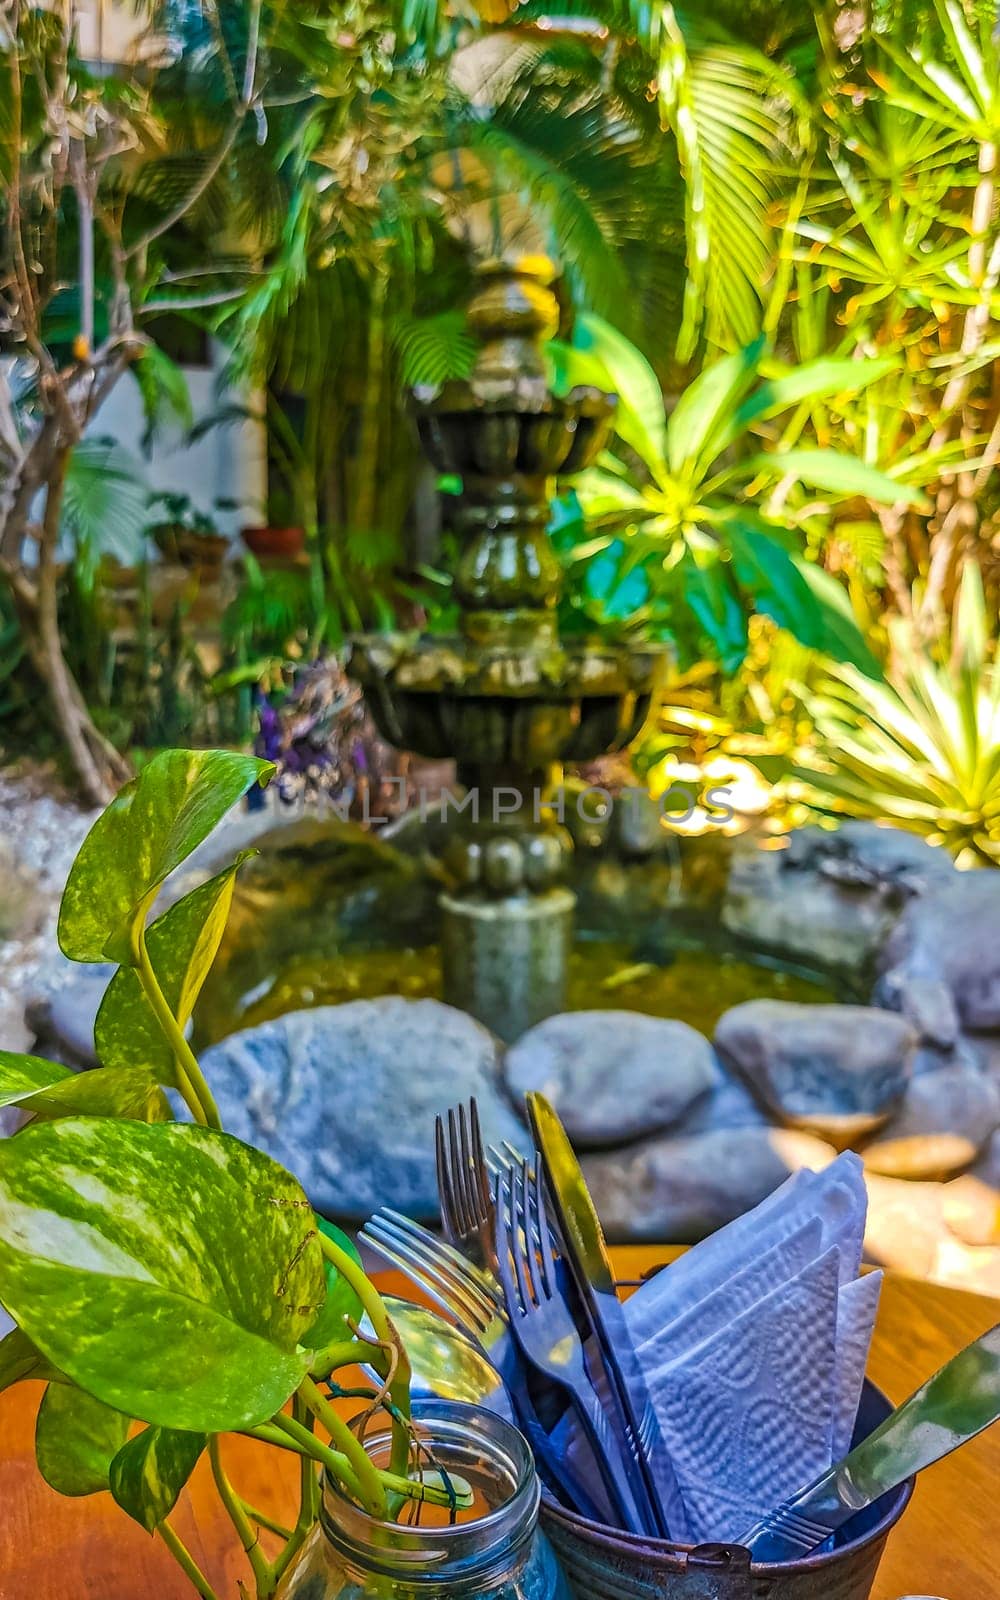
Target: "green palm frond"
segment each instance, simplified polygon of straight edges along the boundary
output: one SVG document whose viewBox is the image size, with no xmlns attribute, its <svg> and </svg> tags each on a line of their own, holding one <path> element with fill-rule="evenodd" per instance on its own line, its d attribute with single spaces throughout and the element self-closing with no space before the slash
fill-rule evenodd
<svg viewBox="0 0 1000 1600">
<path fill-rule="evenodd" d="M 397 362 L 402 387 L 410 389 L 423 385 L 440 388 L 447 380 L 467 377 L 471 371 L 476 352 L 476 344 L 468 330 L 464 313 L 459 310 L 450 310 L 432 316 L 420 317 L 400 313 L 390 323 L 390 339 Z"/>
<path fill-rule="evenodd" d="M 80 547 L 86 547 L 92 556 L 106 551 L 127 566 L 141 560 L 147 513 L 148 489 L 138 465 L 123 448 L 112 440 L 96 438 L 83 440 L 73 449 L 66 478 L 62 511 L 63 525 Z"/>
<path fill-rule="evenodd" d="M 685 186 L 687 273 L 683 321 L 678 341 L 678 357 L 688 359 L 703 333 L 710 343 L 727 349 L 751 341 L 760 326 L 762 297 L 768 280 L 773 246 L 772 209 L 784 186 L 782 172 L 793 136 L 794 80 L 759 52 L 740 43 L 720 41 L 667 5 L 661 7 L 658 88 L 661 113 L 676 139 Z"/>
</svg>

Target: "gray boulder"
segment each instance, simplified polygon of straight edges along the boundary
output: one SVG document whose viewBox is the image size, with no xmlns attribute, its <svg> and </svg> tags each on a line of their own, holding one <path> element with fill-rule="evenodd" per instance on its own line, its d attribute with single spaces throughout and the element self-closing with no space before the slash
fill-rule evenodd
<svg viewBox="0 0 1000 1600">
<path fill-rule="evenodd" d="M 929 1045 L 946 1050 L 952 1049 L 958 1042 L 961 1030 L 959 1015 L 950 987 L 942 978 L 909 974 L 902 968 L 884 975 L 878 983 L 873 997 L 878 1004 L 898 1012 L 908 1020 L 921 1040 Z"/>
<path fill-rule="evenodd" d="M 951 993 L 963 1026 L 971 1030 L 1000 1030 L 1000 872 L 986 869 L 955 874 L 953 878 L 907 907 L 884 951 L 882 985 L 897 986 L 915 979 L 943 982 Z"/>
<path fill-rule="evenodd" d="M 539 1090 L 553 1103 L 575 1145 L 583 1149 L 628 1143 L 676 1123 L 718 1080 L 710 1043 L 688 1024 L 628 1011 L 593 1011 L 553 1015 L 524 1034 L 508 1051 L 504 1070 L 508 1089 L 517 1103 L 527 1091 Z"/>
<path fill-rule="evenodd" d="M 688 1135 L 746 1128 L 767 1128 L 771 1126 L 771 1119 L 742 1079 L 729 1073 L 723 1064 L 717 1061 L 716 1065 L 718 1076 L 715 1088 L 696 1102 L 673 1132 Z"/>
<path fill-rule="evenodd" d="M 582 1167 L 606 1233 L 613 1242 L 696 1242 L 761 1202 L 801 1164 L 823 1165 L 834 1157 L 834 1150 L 807 1136 L 747 1127 L 652 1139 L 620 1151 L 583 1156 Z"/>
<path fill-rule="evenodd" d="M 967 1168 L 987 1145 L 1000 1124 L 1000 1086 L 977 1068 L 964 1064 L 922 1073 L 913 1079 L 900 1112 L 862 1152 L 867 1170 L 886 1176 L 922 1180 L 946 1179 Z"/>
<path fill-rule="evenodd" d="M 761 948 L 857 977 L 867 974 L 908 900 L 951 878 L 956 873 L 950 858 L 909 833 L 861 822 L 846 824 L 834 831 L 811 827 L 791 833 L 783 850 L 762 849 L 757 841 L 735 850 L 722 910 L 724 926 Z"/>
<path fill-rule="evenodd" d="M 525 1130 L 503 1096 L 495 1039 L 469 1016 L 439 1002 L 390 996 L 292 1013 L 221 1041 L 204 1054 L 202 1065 L 228 1131 L 268 1152 L 296 1174 L 320 1213 L 354 1220 L 366 1217 L 381 1205 L 391 1205 L 420 1220 L 435 1220 L 438 1213 L 434 1156 L 434 1118 L 451 1104 L 477 1096 L 485 1137 L 491 1142 L 509 1139 L 524 1146 Z"/>
<path fill-rule="evenodd" d="M 786 1124 L 822 1135 L 841 1149 L 884 1124 L 902 1099 L 911 1075 L 915 1034 L 903 1017 L 876 1008 L 757 1000 L 736 1006 L 721 1018 L 714 1041 L 721 1057 L 744 1077 L 764 1103 Z"/>
</svg>

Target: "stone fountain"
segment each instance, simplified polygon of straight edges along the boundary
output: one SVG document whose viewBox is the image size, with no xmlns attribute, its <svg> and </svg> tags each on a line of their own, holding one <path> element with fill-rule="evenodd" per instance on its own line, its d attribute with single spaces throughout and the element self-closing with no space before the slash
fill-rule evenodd
<svg viewBox="0 0 1000 1600">
<path fill-rule="evenodd" d="M 461 547 L 453 582 L 461 619 L 454 636 L 371 635 L 354 640 L 350 671 L 364 684 L 375 719 L 390 743 L 429 758 L 454 758 L 462 793 L 443 801 L 453 820 L 442 857 L 448 884 L 440 897 L 444 997 L 508 1040 L 563 1007 L 576 897 L 565 881 L 572 842 L 557 801 L 547 798 L 561 763 L 585 761 L 621 748 L 636 736 L 647 714 L 663 652 L 650 648 L 562 640 L 556 623 L 563 571 L 547 535 L 555 474 L 574 474 L 594 461 L 610 430 L 616 398 L 588 386 L 557 396 L 549 386 L 544 346 L 557 330 L 558 314 L 551 263 L 491 261 L 482 266 L 467 318 L 480 347 L 470 378 L 415 395 L 421 442 L 435 468 L 462 479 L 456 527 Z"/>
</svg>

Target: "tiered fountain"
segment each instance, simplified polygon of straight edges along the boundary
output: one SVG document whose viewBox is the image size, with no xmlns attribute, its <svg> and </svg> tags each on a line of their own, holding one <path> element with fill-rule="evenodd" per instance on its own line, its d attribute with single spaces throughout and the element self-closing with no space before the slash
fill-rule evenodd
<svg viewBox="0 0 1000 1600">
<path fill-rule="evenodd" d="M 382 733 L 397 747 L 431 758 L 454 757 L 464 796 L 452 798 L 453 823 L 443 857 L 449 885 L 440 897 L 444 996 L 509 1040 L 564 1005 L 575 898 L 565 879 L 571 841 L 556 805 L 543 799 L 558 763 L 586 761 L 626 745 L 638 733 L 647 713 L 661 652 L 649 648 L 560 640 L 556 616 L 563 572 L 547 534 L 555 475 L 578 472 L 595 458 L 610 430 L 615 397 L 583 386 L 557 397 L 548 384 L 544 346 L 556 331 L 558 313 L 548 261 L 490 262 L 482 267 L 467 318 L 480 347 L 471 377 L 415 396 L 422 444 L 434 467 L 463 481 L 456 527 L 462 544 L 454 582 L 462 620 L 454 637 L 373 634 L 355 640 L 350 670 L 363 684 Z"/>
</svg>

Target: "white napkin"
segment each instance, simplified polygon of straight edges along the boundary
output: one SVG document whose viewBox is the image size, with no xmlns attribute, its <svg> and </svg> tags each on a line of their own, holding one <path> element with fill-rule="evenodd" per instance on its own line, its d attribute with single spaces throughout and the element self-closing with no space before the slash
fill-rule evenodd
<svg viewBox="0 0 1000 1600">
<path fill-rule="evenodd" d="M 688 1520 L 687 1538 L 694 1543 L 735 1541 L 759 1519 L 829 1465 L 834 1418 L 839 1251 L 831 1249 L 704 1341 L 657 1368 L 650 1381 L 653 1406 L 677 1477 Z"/>
<path fill-rule="evenodd" d="M 881 1273 L 859 1279 L 867 1203 L 861 1161 L 848 1153 L 821 1173 L 798 1173 L 761 1205 L 700 1244 L 642 1286 L 626 1305 L 626 1316 L 681 1491 L 689 1526 L 671 1530 L 673 1538 L 693 1542 L 735 1541 L 780 1502 L 847 1452 L 851 1443 L 880 1292 Z M 554 1432 L 553 1442 L 566 1452 L 605 1513 L 608 1505 L 586 1445 L 570 1413 Z"/>
</svg>

